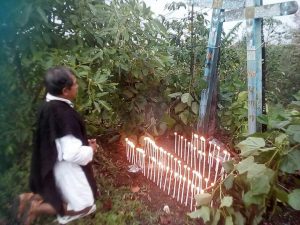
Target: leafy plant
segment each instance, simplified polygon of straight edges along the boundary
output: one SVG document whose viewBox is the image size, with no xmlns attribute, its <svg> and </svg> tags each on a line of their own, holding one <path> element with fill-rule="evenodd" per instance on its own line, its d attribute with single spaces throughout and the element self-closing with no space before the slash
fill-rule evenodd
<svg viewBox="0 0 300 225">
<path fill-rule="evenodd" d="M 265 133 L 257 133 L 236 145 L 240 152 L 240 158 L 223 163 L 223 166 L 227 174 L 226 178 L 215 186 L 212 193 L 200 194 L 196 198 L 198 209 L 189 215 L 194 218 L 202 218 L 206 224 L 238 224 L 236 225 L 250 224 L 254 225 L 259 224 L 267 213 L 271 216 L 276 210 L 277 203 L 288 205 L 296 210 L 300 210 L 300 190 L 294 182 L 290 183 L 290 180 L 299 180 L 294 174 L 300 170 L 300 142 L 299 138 L 300 132 L 300 113 L 298 105 L 299 100 L 292 103 L 287 110 L 277 106 L 269 115 L 261 118 L 262 122 L 268 124 L 269 130 Z"/>
</svg>

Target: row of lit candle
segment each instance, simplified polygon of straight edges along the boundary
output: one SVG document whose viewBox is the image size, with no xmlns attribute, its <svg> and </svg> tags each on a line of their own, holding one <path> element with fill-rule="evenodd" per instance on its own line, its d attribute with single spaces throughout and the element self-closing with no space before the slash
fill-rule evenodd
<svg viewBox="0 0 300 225">
<path fill-rule="evenodd" d="M 126 154 L 127 158 L 130 162 L 139 166 L 142 170 L 144 175 L 158 185 L 161 190 L 165 191 L 179 202 L 186 205 L 190 204 L 191 211 L 193 207 L 193 199 L 195 194 L 201 193 L 209 186 L 214 185 L 219 177 L 224 179 L 224 169 L 221 170 L 220 164 L 230 158 L 230 154 L 225 150 L 221 152 L 219 147 L 215 142 L 209 141 L 208 152 L 206 152 L 206 143 L 204 137 L 200 137 L 194 133 L 192 136 L 192 141 L 189 142 L 182 136 L 175 134 L 175 146 L 174 150 L 175 154 L 173 154 L 156 145 L 156 143 L 151 139 L 147 137 L 144 140 L 144 149 L 135 148 L 135 146 L 130 140 L 126 139 Z M 223 173 L 220 177 L 220 172 Z"/>
</svg>

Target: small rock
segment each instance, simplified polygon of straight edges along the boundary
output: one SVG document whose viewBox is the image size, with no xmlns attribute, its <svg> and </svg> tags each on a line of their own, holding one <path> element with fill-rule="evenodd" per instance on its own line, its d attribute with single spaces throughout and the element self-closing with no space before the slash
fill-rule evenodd
<svg viewBox="0 0 300 225">
<path fill-rule="evenodd" d="M 168 214 L 170 214 L 170 209 L 168 205 L 166 205 L 163 207 L 163 211 Z"/>
</svg>

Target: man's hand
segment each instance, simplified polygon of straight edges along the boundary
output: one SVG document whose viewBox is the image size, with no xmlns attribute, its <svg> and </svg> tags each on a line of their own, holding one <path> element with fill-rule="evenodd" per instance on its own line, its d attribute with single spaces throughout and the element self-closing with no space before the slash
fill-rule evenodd
<svg viewBox="0 0 300 225">
<path fill-rule="evenodd" d="M 97 150 L 99 146 L 96 141 L 96 139 L 88 139 L 89 144 L 90 148 L 91 146 L 93 150 L 95 152 L 97 152 Z"/>
</svg>

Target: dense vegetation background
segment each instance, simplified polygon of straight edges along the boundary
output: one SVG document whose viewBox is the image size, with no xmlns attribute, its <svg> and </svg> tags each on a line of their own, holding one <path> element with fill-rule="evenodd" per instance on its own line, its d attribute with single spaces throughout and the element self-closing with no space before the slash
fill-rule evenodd
<svg viewBox="0 0 300 225">
<path fill-rule="evenodd" d="M 208 36 L 209 24 L 204 14 L 190 11 L 187 17 L 179 19 L 167 19 L 162 16 L 156 17 L 142 1 L 134 0 L 114 0 L 109 3 L 99 0 L 13 0 L 0 2 L 0 33 L 1 37 L 0 64 L 0 125 L 1 129 L 0 146 L 0 218 L 6 218 L 12 197 L 27 189 L 27 180 L 34 126 L 36 108 L 44 98 L 43 75 L 46 69 L 55 65 L 67 65 L 76 71 L 80 85 L 80 92 L 75 104 L 86 120 L 90 136 L 98 135 L 110 142 L 119 141 L 125 134 L 137 138 L 145 134 L 155 137 L 167 134 L 174 131 L 188 132 L 194 129 L 198 119 L 199 95 L 204 84 L 202 78 Z M 260 117 L 260 122 L 268 125 L 268 133 L 255 135 L 262 136 L 269 147 L 280 146 L 282 152 L 271 158 L 279 162 L 272 169 L 284 176 L 288 173 L 293 174 L 299 169 L 300 117 L 299 111 L 300 105 L 300 28 L 287 28 L 279 20 L 265 20 L 266 64 L 266 92 L 268 108 L 268 115 Z M 218 135 L 225 138 L 228 146 L 233 147 L 246 138 L 247 126 L 246 52 L 245 39 L 238 34 L 240 23 L 227 34 L 223 33 L 219 74 Z M 289 167 L 279 171 L 287 157 L 293 157 L 293 163 Z M 168 6 L 171 12 L 187 5 L 182 3 L 173 3 Z M 295 18 L 299 23 L 299 13 Z M 274 154 L 273 149 L 270 158 Z"/>
</svg>

